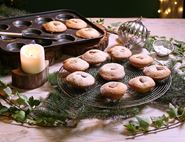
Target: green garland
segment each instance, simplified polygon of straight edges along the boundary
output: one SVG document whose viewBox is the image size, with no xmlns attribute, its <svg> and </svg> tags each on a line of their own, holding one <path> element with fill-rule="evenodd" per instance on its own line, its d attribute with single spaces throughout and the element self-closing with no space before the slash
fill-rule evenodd
<svg viewBox="0 0 185 142">
<path fill-rule="evenodd" d="M 127 131 L 126 132 L 127 135 L 132 135 L 126 138 L 128 139 L 131 139 L 148 134 L 150 134 L 162 131 L 180 126 L 184 124 L 185 122 L 185 108 L 184 106 L 178 107 L 180 106 L 175 106 L 171 104 L 169 105 L 169 109 L 167 109 L 166 113 L 161 116 L 155 117 L 144 118 L 138 117 L 136 115 L 136 120 L 129 121 L 129 123 L 125 125 Z"/>
</svg>

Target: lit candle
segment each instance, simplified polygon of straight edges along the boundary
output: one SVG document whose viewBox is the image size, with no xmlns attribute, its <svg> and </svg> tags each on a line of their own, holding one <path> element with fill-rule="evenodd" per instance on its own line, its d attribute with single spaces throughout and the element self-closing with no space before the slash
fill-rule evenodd
<svg viewBox="0 0 185 142">
<path fill-rule="evenodd" d="M 44 70 L 45 66 L 45 55 L 43 46 L 42 46 L 38 44 L 26 44 L 28 45 L 24 45 L 21 49 L 20 52 L 21 66 L 22 70 L 26 73 L 35 74 L 40 72 Z"/>
</svg>

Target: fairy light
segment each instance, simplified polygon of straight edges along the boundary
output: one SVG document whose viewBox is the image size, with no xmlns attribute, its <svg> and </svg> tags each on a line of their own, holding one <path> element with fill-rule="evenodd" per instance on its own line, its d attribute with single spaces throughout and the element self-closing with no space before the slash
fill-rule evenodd
<svg viewBox="0 0 185 142">
<path fill-rule="evenodd" d="M 159 12 L 160 16 L 160 17 L 165 18 L 181 18 L 182 16 L 183 10 L 183 6 L 184 0 L 159 0 L 160 2 L 160 7 L 157 11 L 158 14 Z"/>
<path fill-rule="evenodd" d="M 178 10 L 179 13 L 182 13 L 183 11 L 183 7 L 179 7 Z"/>
<path fill-rule="evenodd" d="M 164 14 L 165 13 L 167 16 L 169 14 L 168 10 L 165 10 Z"/>
<path fill-rule="evenodd" d="M 171 13 L 171 8 L 169 8 L 167 9 L 168 13 Z"/>
</svg>

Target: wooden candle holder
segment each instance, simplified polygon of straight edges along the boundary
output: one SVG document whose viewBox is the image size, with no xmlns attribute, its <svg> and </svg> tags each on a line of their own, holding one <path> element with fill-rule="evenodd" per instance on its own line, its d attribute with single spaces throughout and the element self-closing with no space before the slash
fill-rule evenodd
<svg viewBox="0 0 185 142">
<path fill-rule="evenodd" d="M 39 87 L 44 84 L 47 80 L 48 75 L 49 71 L 49 61 L 46 61 L 46 65 L 45 69 L 41 72 L 36 74 L 31 74 L 23 72 L 21 68 L 19 68 L 12 70 L 12 85 L 18 88 L 23 89 L 34 89 Z"/>
</svg>

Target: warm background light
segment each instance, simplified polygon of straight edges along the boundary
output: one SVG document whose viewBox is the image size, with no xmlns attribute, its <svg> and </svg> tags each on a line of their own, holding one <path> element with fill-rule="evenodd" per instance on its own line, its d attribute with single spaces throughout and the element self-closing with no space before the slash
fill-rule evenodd
<svg viewBox="0 0 185 142">
<path fill-rule="evenodd" d="M 161 18 L 182 18 L 183 12 L 183 4 L 184 0 L 159 0 L 160 2 L 160 8 L 157 12 L 159 13 Z"/>
<path fill-rule="evenodd" d="M 158 13 L 161 13 L 161 10 L 159 8 Z"/>
<path fill-rule="evenodd" d="M 179 13 L 183 12 L 183 7 L 179 7 L 178 10 Z"/>
</svg>

